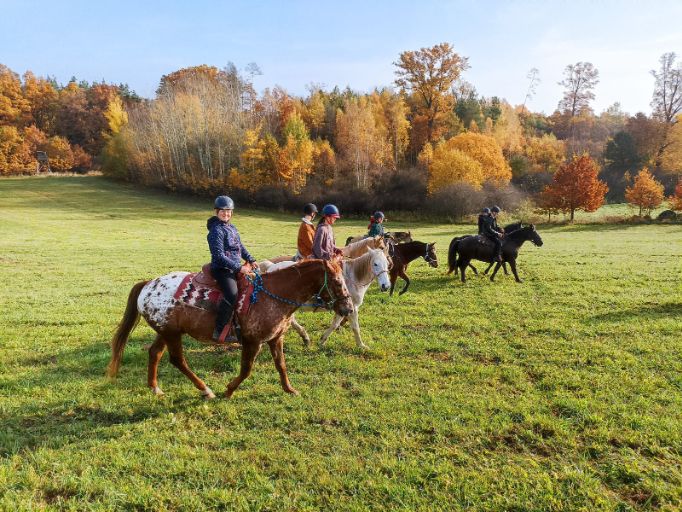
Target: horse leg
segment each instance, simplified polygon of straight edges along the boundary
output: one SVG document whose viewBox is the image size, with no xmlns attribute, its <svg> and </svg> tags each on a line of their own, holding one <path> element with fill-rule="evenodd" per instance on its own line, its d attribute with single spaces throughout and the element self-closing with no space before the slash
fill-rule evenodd
<svg viewBox="0 0 682 512">
<path fill-rule="evenodd" d="M 508 275 L 507 267 L 506 262 L 503 262 L 502 264 L 503 270 L 505 275 Z"/>
<path fill-rule="evenodd" d="M 460 261 L 459 259 L 458 264 L 461 276 L 461 281 L 462 283 L 466 282 L 466 277 L 465 275 L 466 269 L 470 261 L 465 261 L 460 256 Z"/>
<path fill-rule="evenodd" d="M 516 264 L 514 259 L 510 260 L 509 259 L 509 263 L 512 271 L 515 278 L 516 282 L 520 283 L 524 282 L 519 278 L 517 271 Z"/>
<path fill-rule="evenodd" d="M 295 395 L 300 393 L 292 387 L 287 374 L 285 359 L 283 349 L 283 337 L 281 336 L 268 342 L 268 343 L 273 359 L 275 365 L 279 373 L 281 385 L 285 392 Z"/>
<path fill-rule="evenodd" d="M 232 380 L 228 385 L 225 394 L 226 398 L 230 398 L 239 386 L 250 374 L 255 360 L 261 348 L 260 343 L 247 343 L 242 347 L 241 366 L 239 375 Z"/>
<path fill-rule="evenodd" d="M 490 280 L 493 281 L 494 281 L 496 273 L 497 273 L 502 265 L 502 263 L 498 262 L 495 263 L 495 268 L 493 271 L 492 275 L 490 276 Z"/>
<path fill-rule="evenodd" d="M 336 314 L 331 324 L 323 334 L 320 340 L 320 346 L 324 346 L 328 338 L 340 325 L 342 323 L 343 317 L 337 314 Z"/>
<path fill-rule="evenodd" d="M 291 318 L 291 325 L 294 329 L 299 335 L 302 339 L 306 347 L 309 347 L 311 342 L 310 338 L 304 327 L 298 323 L 293 315 Z"/>
<path fill-rule="evenodd" d="M 484 272 L 484 273 L 486 276 L 492 267 L 493 267 L 494 263 L 495 262 L 490 262 L 488 266 Z"/>
<path fill-rule="evenodd" d="M 357 347 L 363 349 L 368 349 L 369 347 L 363 343 L 360 335 L 359 316 L 358 309 L 354 308 L 353 312 L 349 315 Z"/>
<path fill-rule="evenodd" d="M 397 271 L 391 270 L 390 275 L 390 279 L 391 285 L 389 295 L 392 296 L 394 292 L 395 287 L 397 280 L 397 275 L 398 275 Z"/>
<path fill-rule="evenodd" d="M 478 272 L 475 266 L 473 266 L 469 261 L 468 267 L 471 268 L 475 275 L 478 275 Z"/>
<path fill-rule="evenodd" d="M 159 363 L 166 349 L 166 342 L 160 334 L 157 334 L 155 341 L 149 346 L 148 381 L 148 385 L 152 390 L 155 395 L 160 396 L 164 394 L 158 385 L 157 378 L 157 372 Z"/>
<path fill-rule="evenodd" d="M 211 389 L 195 374 L 192 371 L 187 364 L 186 360 L 183 353 L 183 348 L 180 334 L 168 338 L 167 345 L 171 363 L 182 372 L 185 376 L 189 378 L 204 398 L 209 399 L 215 398 L 215 395 Z"/>
<path fill-rule="evenodd" d="M 399 295 L 400 295 L 404 294 L 407 290 L 410 284 L 410 280 L 406 273 L 404 268 L 399 270 L 399 274 L 402 279 L 405 280 L 405 284 L 403 288 L 399 293 Z"/>
</svg>

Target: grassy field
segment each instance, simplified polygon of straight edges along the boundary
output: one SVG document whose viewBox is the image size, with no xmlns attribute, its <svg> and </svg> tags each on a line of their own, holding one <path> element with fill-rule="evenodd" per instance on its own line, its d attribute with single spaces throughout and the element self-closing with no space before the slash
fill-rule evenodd
<svg viewBox="0 0 682 512">
<path fill-rule="evenodd" d="M 146 191 L 92 178 L 0 179 L 0 509 L 141 510 L 437 510 L 509 511 L 682 509 L 682 301 L 680 284 L 682 225 L 568 225 L 539 228 L 545 246 L 524 246 L 518 263 L 523 285 L 501 275 L 497 283 L 473 276 L 465 286 L 445 274 L 447 244 L 452 236 L 473 230 L 465 225 L 388 225 L 395 229 L 411 229 L 416 239 L 437 243 L 441 268 L 431 269 L 422 260 L 411 265 L 412 287 L 406 295 L 391 298 L 372 287 L 361 312 L 361 326 L 370 352 L 357 351 L 349 329 L 333 335 L 327 347 L 305 349 L 295 333 L 288 333 L 286 351 L 291 380 L 302 396 L 285 396 L 267 350 L 258 359 L 254 373 L 230 400 L 201 401 L 192 384 L 163 358 L 159 375 L 166 397 L 155 398 L 146 387 L 146 353 L 140 348 L 152 340 L 152 330 L 140 324 L 127 347 L 118 381 L 104 379 L 111 333 L 120 319 L 131 284 L 177 269 L 194 270 L 207 260 L 205 223 L 211 203 Z M 237 210 L 235 220 L 249 249 L 259 258 L 292 251 L 298 223 L 296 216 Z M 221 391 L 238 370 L 239 357 L 190 340 L 186 343 L 189 365 L 216 391 Z M 306 313 L 298 318 L 317 339 L 331 317 Z M 336 226 L 337 240 L 364 231 L 367 222 L 342 220 Z"/>
</svg>

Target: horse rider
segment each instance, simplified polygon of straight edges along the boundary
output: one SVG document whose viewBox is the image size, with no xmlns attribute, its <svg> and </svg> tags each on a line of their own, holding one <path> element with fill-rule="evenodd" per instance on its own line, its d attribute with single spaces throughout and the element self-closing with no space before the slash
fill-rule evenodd
<svg viewBox="0 0 682 512">
<path fill-rule="evenodd" d="M 213 333 L 213 341 L 219 341 L 222 332 L 232 316 L 238 292 L 237 283 L 238 274 L 246 274 L 255 270 L 257 266 L 256 261 L 242 244 L 238 230 L 231 222 L 234 208 L 234 202 L 230 197 L 222 195 L 216 198 L 214 203 L 215 215 L 208 219 L 207 224 L 208 233 L 207 239 L 211 255 L 211 271 L 223 294 L 223 298 L 219 304 L 216 319 L 215 329 Z M 231 342 L 239 341 L 232 335 L 224 341 Z M 241 265 L 241 259 L 246 260 L 245 264 Z"/>
<path fill-rule="evenodd" d="M 302 221 L 299 227 L 297 243 L 297 255 L 293 258 L 297 261 L 303 259 L 309 258 L 312 254 L 313 241 L 315 236 L 315 227 L 312 221 L 318 212 L 316 205 L 312 203 L 308 203 L 303 208 L 304 215 L 301 220 Z"/>
<path fill-rule="evenodd" d="M 371 218 L 368 227 L 368 237 L 383 236 L 385 235 L 385 231 L 382 223 L 386 220 L 384 213 L 380 211 L 376 211 Z"/>
<path fill-rule="evenodd" d="M 501 211 L 500 207 L 494 205 L 490 210 L 490 215 L 482 218 L 482 234 L 494 243 L 494 254 L 493 261 L 502 262 L 502 257 L 501 253 L 502 241 L 504 234 L 497 224 L 496 218 Z"/>
<path fill-rule="evenodd" d="M 336 247 L 334 237 L 332 226 L 340 216 L 338 208 L 332 204 L 326 204 L 322 210 L 322 218 L 318 224 L 313 242 L 312 251 L 312 257 L 326 260 L 330 260 L 342 257 L 342 250 Z"/>
<path fill-rule="evenodd" d="M 478 233 L 479 235 L 483 234 L 483 225 L 485 221 L 485 217 L 489 217 L 491 213 L 491 209 L 487 207 L 484 207 L 478 217 Z"/>
</svg>

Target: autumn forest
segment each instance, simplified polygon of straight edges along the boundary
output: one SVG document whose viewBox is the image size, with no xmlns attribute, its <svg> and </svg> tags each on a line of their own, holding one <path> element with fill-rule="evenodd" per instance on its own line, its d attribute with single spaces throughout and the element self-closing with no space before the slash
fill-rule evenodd
<svg viewBox="0 0 682 512">
<path fill-rule="evenodd" d="M 395 58 L 395 87 L 378 89 L 368 93 L 310 85 L 306 97 L 297 97 L 278 87 L 257 93 L 252 83 L 259 67 L 250 64 L 243 72 L 230 64 L 224 69 L 203 65 L 181 69 L 161 77 L 154 99 L 141 98 L 123 84 L 90 83 L 73 79 L 66 85 L 28 72 L 21 76 L 0 63 L 0 172 L 2 176 L 43 172 L 72 172 L 100 171 L 111 177 L 144 185 L 202 194 L 227 191 L 241 201 L 265 207 L 291 208 L 307 201 L 337 201 L 348 212 L 367 212 L 377 207 L 388 210 L 427 210 L 455 219 L 476 211 L 482 204 L 496 202 L 511 210 L 525 204 L 550 217 L 563 211 L 573 219 L 576 211 L 594 211 L 605 202 L 629 202 L 642 217 L 661 204 L 682 210 L 682 68 L 674 53 L 665 53 L 652 67 L 652 90 L 641 92 L 651 96 L 652 114 L 623 112 L 618 103 L 597 114 L 591 106 L 600 71 L 587 61 L 566 65 L 555 112 L 549 115 L 531 111 L 533 95 L 542 77 L 538 69 L 529 70 L 526 99 L 514 106 L 501 97 L 482 97 L 465 78 L 470 63 L 447 42 L 432 47 L 403 52 Z M 35 155 L 45 152 L 49 161 L 40 166 Z"/>
</svg>

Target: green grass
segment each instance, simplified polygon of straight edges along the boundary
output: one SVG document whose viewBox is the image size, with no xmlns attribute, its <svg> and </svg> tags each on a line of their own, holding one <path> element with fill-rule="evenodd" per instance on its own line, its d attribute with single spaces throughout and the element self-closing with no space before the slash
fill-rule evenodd
<svg viewBox="0 0 682 512">
<path fill-rule="evenodd" d="M 445 275 L 446 248 L 451 237 L 474 229 L 468 226 L 390 223 L 392 229 L 411 229 L 417 240 L 436 241 L 442 268 L 432 270 L 421 260 L 409 267 L 413 283 L 408 294 L 390 299 L 372 286 L 359 317 L 369 353 L 356 350 L 350 330 L 333 334 L 327 347 L 305 349 L 295 333 L 287 334 L 286 354 L 292 383 L 303 395 L 285 396 L 267 350 L 259 357 L 253 374 L 230 400 L 202 401 L 189 381 L 163 358 L 159 381 L 167 395 L 159 400 L 146 387 L 146 353 L 140 349 L 153 338 L 150 327 L 139 325 L 127 347 L 118 381 L 104 379 L 110 336 L 120 318 L 132 283 L 177 269 L 194 270 L 207 260 L 205 221 L 211 204 L 90 178 L 0 179 L 0 509 L 143 510 L 626 510 L 679 510 L 682 506 L 682 366 L 680 268 L 682 225 L 570 225 L 539 227 L 545 246 L 524 245 L 519 262 L 522 285 L 503 275 L 494 283 L 473 276 L 465 286 Z M 234 218 L 249 249 L 260 258 L 293 251 L 298 223 L 297 216 L 238 210 Z M 221 391 L 238 370 L 240 356 L 187 340 L 189 365 L 216 391 Z M 317 339 L 331 318 L 305 313 L 299 319 Z M 364 231 L 366 222 L 342 220 L 336 225 L 337 240 Z"/>
</svg>

